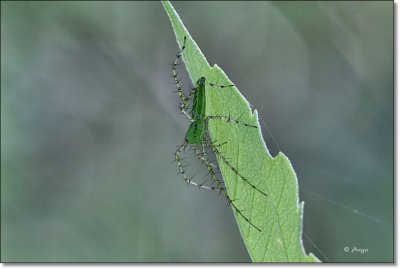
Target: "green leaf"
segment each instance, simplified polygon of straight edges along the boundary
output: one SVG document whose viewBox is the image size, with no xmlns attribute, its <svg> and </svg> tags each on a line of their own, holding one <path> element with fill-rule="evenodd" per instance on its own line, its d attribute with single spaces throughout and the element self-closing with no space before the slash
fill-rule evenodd
<svg viewBox="0 0 400 269">
<path fill-rule="evenodd" d="M 209 130 L 212 140 L 219 143 L 228 142 L 219 148 L 222 153 L 239 172 L 268 196 L 265 196 L 245 182 L 228 166 L 218 157 L 218 162 L 230 197 L 246 217 L 259 228 L 261 232 L 254 228 L 233 209 L 243 239 L 253 262 L 316 262 L 320 261 L 312 254 L 306 255 L 302 243 L 302 225 L 303 203 L 299 203 L 297 178 L 289 160 L 283 153 L 279 153 L 275 158 L 270 155 L 263 140 L 260 129 L 252 128 L 220 120 L 211 120 Z M 186 48 L 182 56 L 193 85 L 202 76 L 206 77 L 206 81 L 219 84 L 233 84 L 217 65 L 210 67 L 205 57 L 183 24 L 178 15 L 169 1 L 162 1 L 164 7 L 170 19 L 180 48 L 186 35 Z M 250 109 L 249 104 L 236 87 L 223 88 L 208 87 L 206 91 L 206 115 L 228 116 L 246 123 L 259 126 L 257 112 Z"/>
</svg>

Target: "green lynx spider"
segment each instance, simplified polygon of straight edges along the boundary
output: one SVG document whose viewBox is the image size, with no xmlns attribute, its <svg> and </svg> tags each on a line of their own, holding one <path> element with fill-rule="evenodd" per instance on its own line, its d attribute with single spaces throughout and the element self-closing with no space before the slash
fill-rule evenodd
<svg viewBox="0 0 400 269">
<path fill-rule="evenodd" d="M 185 48 L 186 40 L 185 36 L 181 50 L 176 54 L 176 58 L 172 65 L 172 74 L 177 88 L 177 92 L 181 102 L 179 106 L 180 112 L 192 121 L 186 133 L 184 143 L 178 147 L 175 153 L 175 160 L 178 164 L 179 172 L 187 183 L 191 184 L 200 188 L 219 191 L 219 193 L 223 193 L 229 204 L 231 204 L 235 211 L 239 215 L 252 226 L 261 232 L 261 230 L 256 226 L 246 217 L 229 196 L 222 180 L 217 175 L 216 169 L 219 169 L 209 160 L 208 149 L 212 150 L 226 166 L 230 168 L 238 177 L 251 187 L 266 196 L 268 196 L 254 185 L 236 169 L 220 151 L 219 147 L 227 143 L 217 144 L 213 143 L 208 133 L 208 124 L 210 120 L 222 120 L 251 128 L 257 128 L 257 126 L 250 125 L 228 116 L 206 116 L 206 98 L 205 94 L 206 85 L 213 87 L 217 86 L 222 89 L 235 85 L 219 85 L 212 83 L 206 83 L 206 78 L 202 77 L 197 81 L 195 87 L 190 92 L 189 96 L 186 96 L 180 85 L 176 68 Z M 182 163 L 181 152 L 186 150 L 187 145 L 191 147 L 200 161 L 205 165 L 211 178 L 212 182 L 211 186 L 204 185 L 207 180 L 201 184 L 196 183 L 186 175 L 185 167 Z M 192 105 L 188 102 L 192 99 Z M 215 182 L 216 186 L 212 186 Z"/>
</svg>

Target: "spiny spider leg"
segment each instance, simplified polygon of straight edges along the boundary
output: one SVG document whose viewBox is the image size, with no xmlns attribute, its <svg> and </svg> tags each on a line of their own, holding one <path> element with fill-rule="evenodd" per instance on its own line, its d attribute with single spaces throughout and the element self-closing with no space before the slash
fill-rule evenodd
<svg viewBox="0 0 400 269">
<path fill-rule="evenodd" d="M 235 86 L 233 84 L 223 85 L 218 84 L 214 83 L 206 83 L 212 87 L 216 86 L 222 88 L 231 87 Z"/>
<path fill-rule="evenodd" d="M 179 172 L 183 177 L 185 182 L 194 186 L 205 189 L 210 190 L 217 190 L 217 188 L 212 186 L 205 186 L 201 184 L 195 183 L 197 182 L 192 181 L 192 178 L 189 178 L 186 174 L 185 167 L 182 163 L 183 158 L 180 157 L 182 151 L 186 151 L 185 150 L 188 144 L 186 142 L 180 146 L 179 147 L 176 151 L 175 154 L 175 160 L 177 163 L 179 168 Z"/>
<path fill-rule="evenodd" d="M 193 119 L 191 115 L 191 111 L 190 113 L 187 109 L 186 110 L 183 103 L 180 103 L 180 105 L 178 107 L 181 113 L 187 117 L 192 123 L 193 121 Z"/>
<path fill-rule="evenodd" d="M 210 148 L 207 144 L 207 138 L 205 137 L 203 137 L 207 135 L 205 132 L 203 135 L 201 147 L 201 155 L 203 158 L 201 159 L 204 163 L 205 160 L 209 166 L 210 165 L 214 168 L 218 169 L 219 171 L 219 168 L 213 164 L 211 162 L 208 157 L 208 151 L 207 153 L 208 148 Z M 212 180 L 211 187 L 215 182 L 211 176 L 209 179 L 208 177 L 206 181 L 211 178 Z M 199 158 L 200 159 L 200 156 L 196 150 L 195 149 L 195 153 Z M 210 174 L 210 171 L 209 172 Z"/>
<path fill-rule="evenodd" d="M 236 169 L 229 161 L 220 151 L 218 148 L 219 147 L 227 143 L 225 142 L 218 145 L 214 145 L 211 141 L 207 141 L 207 142 L 216 155 L 219 156 L 224 163 L 240 178 L 255 190 L 256 190 L 265 196 L 269 196 L 264 192 L 262 191 L 253 184 Z M 227 122 L 232 122 L 250 127 L 257 128 L 257 126 L 255 126 L 247 124 L 235 119 L 233 119 L 229 116 L 209 116 L 204 119 L 204 123 L 207 129 L 208 127 L 208 120 L 211 119 L 217 119 L 224 120 L 228 119 Z"/>
<path fill-rule="evenodd" d="M 172 76 L 174 79 L 176 86 L 178 95 L 180 98 L 182 102 L 182 107 L 186 110 L 190 109 L 189 108 L 189 102 L 187 102 L 191 99 L 185 95 L 182 90 L 182 88 L 179 82 L 180 81 L 178 78 L 178 73 L 176 67 L 178 64 L 179 59 L 180 59 L 185 48 L 186 40 L 186 35 L 184 38 L 183 45 L 179 52 L 176 54 L 176 58 L 173 63 L 172 66 Z"/>
<path fill-rule="evenodd" d="M 257 126 L 248 124 L 239 120 L 233 118 L 229 116 L 208 116 L 204 118 L 207 128 L 208 126 L 208 121 L 214 119 L 221 120 L 225 120 L 226 122 L 230 122 L 235 123 L 239 125 L 243 125 L 248 127 L 257 128 L 258 128 Z"/>
<path fill-rule="evenodd" d="M 203 158 L 207 159 L 207 153 L 204 149 L 204 145 L 202 143 L 201 148 L 196 146 L 192 148 L 196 157 L 200 160 Z M 215 183 L 211 177 L 206 177 L 206 180 L 202 183 L 198 185 L 204 186 L 211 178 L 211 183 L 209 187 L 213 187 L 214 189 L 212 190 L 219 190 L 218 187 L 216 188 L 213 186 L 214 184 Z"/>
<path fill-rule="evenodd" d="M 210 146 L 217 156 L 219 156 L 224 163 L 240 178 L 255 190 L 256 190 L 262 194 L 267 197 L 268 195 L 264 192 L 258 188 L 253 184 L 236 169 L 228 160 L 219 150 L 213 143 L 210 143 Z"/>
<path fill-rule="evenodd" d="M 208 160 L 207 153 L 205 153 L 205 154 L 202 152 L 198 154 L 200 159 L 207 168 L 212 179 L 217 185 L 216 189 L 220 191 L 220 193 L 223 193 L 228 202 L 228 204 L 232 205 L 232 206 L 238 215 L 239 214 L 243 219 L 260 232 L 262 231 L 254 224 L 250 221 L 250 219 L 245 216 L 242 212 L 236 205 L 232 199 L 229 196 L 223 184 L 222 180 L 217 177 L 213 167 L 210 164 Z"/>
<path fill-rule="evenodd" d="M 184 103 L 180 103 L 180 105 L 178 107 L 181 113 L 184 115 L 192 122 L 194 121 L 191 115 L 193 111 L 193 105 L 191 108 L 188 102 L 186 108 Z M 192 88 L 187 99 L 187 101 L 190 101 L 195 94 L 196 90 L 196 88 Z M 176 92 L 178 92 L 177 90 Z"/>
</svg>

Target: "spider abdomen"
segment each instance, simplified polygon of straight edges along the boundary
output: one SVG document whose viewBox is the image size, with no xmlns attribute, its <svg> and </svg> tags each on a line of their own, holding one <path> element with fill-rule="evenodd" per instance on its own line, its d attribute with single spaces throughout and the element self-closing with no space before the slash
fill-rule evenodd
<svg viewBox="0 0 400 269">
<path fill-rule="evenodd" d="M 192 122 L 188 129 L 186 134 L 185 139 L 187 143 L 193 145 L 197 145 L 202 144 L 203 140 L 204 132 L 205 132 L 203 120 L 195 120 L 197 121 Z"/>
</svg>

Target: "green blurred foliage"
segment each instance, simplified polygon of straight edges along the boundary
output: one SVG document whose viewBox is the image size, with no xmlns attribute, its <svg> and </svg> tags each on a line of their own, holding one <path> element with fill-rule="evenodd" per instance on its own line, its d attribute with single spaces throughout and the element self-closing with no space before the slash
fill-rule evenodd
<svg viewBox="0 0 400 269">
<path fill-rule="evenodd" d="M 187 186 L 182 182 L 172 161 L 175 148 L 183 139 L 188 123 L 176 108 L 178 102 L 170 76 L 170 65 L 178 48 L 167 16 L 159 2 L 1 2 L 1 138 L 2 261 L 146 262 L 175 261 L 245 262 L 250 260 L 240 236 L 231 211 L 222 197 Z M 301 200 L 305 201 L 304 232 L 331 261 L 355 261 L 374 262 L 393 261 L 393 4 L 389 2 L 174 2 L 175 8 L 211 64 L 217 62 L 259 112 L 278 142 L 280 149 L 290 158 L 299 178 Z M 365 254 L 345 253 L 345 246 L 369 249 Z M 266 143 L 275 155 L 277 148 L 265 130 Z M 324 260 L 305 237 L 306 252 L 311 251 Z M 192 169 L 202 177 L 201 166 L 193 160 Z"/>
</svg>

